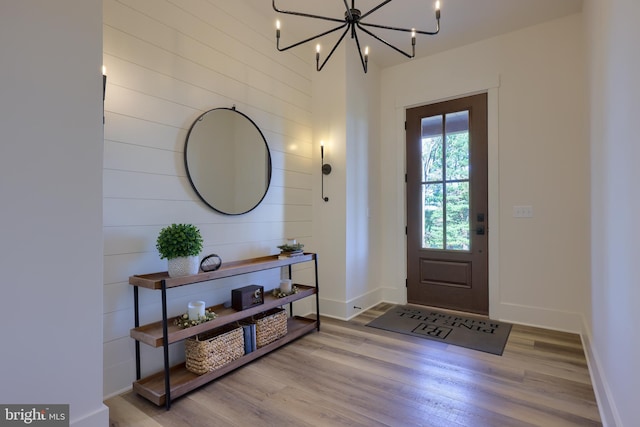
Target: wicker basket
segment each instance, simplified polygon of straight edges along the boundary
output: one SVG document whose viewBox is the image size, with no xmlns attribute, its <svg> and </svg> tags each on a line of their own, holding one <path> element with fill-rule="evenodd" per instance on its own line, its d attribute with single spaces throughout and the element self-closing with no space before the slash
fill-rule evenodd
<svg viewBox="0 0 640 427">
<path fill-rule="evenodd" d="M 239 358 L 244 355 L 244 340 L 242 327 L 235 325 L 226 325 L 226 326 L 189 338 L 185 342 L 186 368 L 191 372 L 200 375 L 210 372 L 223 366 Z"/>
<path fill-rule="evenodd" d="M 253 318 L 256 325 L 256 345 L 258 349 L 286 335 L 287 333 L 287 311 L 281 308 L 276 308 L 257 315 Z"/>
</svg>

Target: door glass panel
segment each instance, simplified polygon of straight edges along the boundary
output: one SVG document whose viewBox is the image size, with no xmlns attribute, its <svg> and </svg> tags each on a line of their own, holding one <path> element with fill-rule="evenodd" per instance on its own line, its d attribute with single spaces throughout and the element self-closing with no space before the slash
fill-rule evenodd
<svg viewBox="0 0 640 427">
<path fill-rule="evenodd" d="M 453 182 L 447 184 L 446 189 L 446 249 L 451 250 L 469 250 L 470 235 L 469 218 L 469 182 Z"/>
<path fill-rule="evenodd" d="M 437 182 L 442 181 L 443 173 L 443 130 L 442 132 L 443 118 L 442 114 L 440 115 L 422 119 L 422 156 L 423 182 Z"/>
<path fill-rule="evenodd" d="M 443 249 L 444 243 L 443 192 L 443 183 L 437 184 L 423 184 L 423 202 L 424 210 L 422 231 L 423 229 L 423 237 L 422 241 L 423 248 L 432 249 Z"/>
<path fill-rule="evenodd" d="M 446 161 L 447 180 L 469 180 L 469 111 L 461 111 L 461 112 L 451 113 L 446 115 L 446 134 L 447 138 L 446 147 L 447 152 Z"/>
<path fill-rule="evenodd" d="M 469 185 L 469 111 L 461 111 L 453 113 L 422 118 L 422 146 L 423 208 L 422 245 L 423 249 L 432 249 L 470 251 L 470 222 L 469 214 L 470 208 Z"/>
</svg>

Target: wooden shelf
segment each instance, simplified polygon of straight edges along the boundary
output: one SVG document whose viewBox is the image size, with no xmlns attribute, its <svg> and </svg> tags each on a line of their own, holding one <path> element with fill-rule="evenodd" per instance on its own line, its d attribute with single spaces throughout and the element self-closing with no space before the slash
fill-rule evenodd
<svg viewBox="0 0 640 427">
<path fill-rule="evenodd" d="M 232 308 L 226 308 L 221 305 L 210 307 L 218 316 L 214 319 L 202 324 L 184 329 L 181 329 L 174 324 L 175 317 L 168 319 L 168 340 L 169 344 L 183 340 L 191 336 L 202 333 L 229 323 L 232 323 L 240 320 L 289 303 L 312 295 L 316 293 L 316 288 L 314 287 L 296 284 L 299 290 L 297 293 L 281 298 L 277 298 L 272 295 L 270 291 L 264 291 L 264 303 L 260 305 L 241 311 L 237 311 Z M 163 346 L 163 326 L 162 321 L 144 325 L 130 330 L 130 336 L 137 340 L 153 347 L 159 347 Z"/>
<path fill-rule="evenodd" d="M 195 374 L 187 370 L 184 363 L 174 366 L 170 368 L 170 392 L 172 400 L 208 383 L 209 382 L 274 350 L 304 335 L 317 327 L 317 320 L 297 316 L 288 318 L 287 329 L 287 335 L 236 360 L 214 371 L 201 375 Z M 133 390 L 158 406 L 166 404 L 165 381 L 164 371 L 141 379 L 133 383 Z"/>
<path fill-rule="evenodd" d="M 278 255 L 269 256 L 238 261 L 226 262 L 217 270 L 209 272 L 201 272 L 197 274 L 175 278 L 170 278 L 167 272 L 160 272 L 142 275 L 129 276 L 129 284 L 150 289 L 158 290 L 162 288 L 163 279 L 167 288 L 169 288 L 228 277 L 244 274 L 311 261 L 317 258 L 315 253 L 305 253 L 302 255 L 296 256 L 284 259 L 279 259 Z"/>
<path fill-rule="evenodd" d="M 130 276 L 129 282 L 134 288 L 134 313 L 137 327 L 131 329 L 130 336 L 136 340 L 136 377 L 140 378 L 141 367 L 140 342 L 155 347 L 164 347 L 164 371 L 137 380 L 133 384 L 133 390 L 157 405 L 165 405 L 168 411 L 172 400 L 270 352 L 315 329 L 320 331 L 317 256 L 313 253 L 305 253 L 298 256 L 280 259 L 277 255 L 224 263 L 219 270 L 176 278 L 170 278 L 166 272 Z M 310 261 L 314 261 L 315 277 L 315 286 L 296 284 L 299 292 L 282 298 L 273 297 L 272 291 L 265 291 L 263 304 L 240 311 L 220 305 L 208 307 L 218 315 L 214 320 L 182 330 L 174 324 L 175 317 L 168 318 L 166 308 L 167 289 L 171 288 L 287 266 Z M 316 311 L 316 319 L 294 316 L 287 318 L 287 334 L 273 343 L 260 348 L 212 372 L 200 376 L 188 371 L 184 363 L 171 367 L 169 357 L 169 345 L 225 325 L 232 324 L 241 320 L 313 295 L 315 295 Z M 161 291 L 163 301 L 162 320 L 149 324 L 139 325 L 139 306 L 138 291 L 139 287 Z M 289 268 L 289 278 L 291 278 L 291 268 Z"/>
</svg>

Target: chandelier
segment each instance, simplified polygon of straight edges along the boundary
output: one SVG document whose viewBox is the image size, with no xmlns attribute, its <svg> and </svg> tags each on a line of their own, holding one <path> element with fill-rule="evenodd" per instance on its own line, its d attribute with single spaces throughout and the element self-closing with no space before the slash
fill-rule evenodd
<svg viewBox="0 0 640 427">
<path fill-rule="evenodd" d="M 362 21 L 393 0 L 386 0 L 364 13 L 355 7 L 355 0 L 351 0 L 351 8 L 348 4 L 348 0 L 344 0 L 345 9 L 344 18 L 336 18 L 300 12 L 279 9 L 276 5 L 276 1 L 272 0 L 273 9 L 278 13 L 322 20 L 340 23 L 340 25 L 316 35 L 284 47 L 280 48 L 280 20 L 276 24 L 276 38 L 278 51 L 282 52 L 320 38 L 337 31 L 344 29 L 342 34 L 320 66 L 320 44 L 316 44 L 316 70 L 321 71 L 349 31 L 351 38 L 355 41 L 364 72 L 367 74 L 369 54 L 369 46 L 365 47 L 364 54 L 358 36 L 358 30 L 363 32 L 403 55 L 409 58 L 415 57 L 416 34 L 435 35 L 440 32 L 440 2 L 437 1 L 435 7 L 436 31 L 427 31 L 376 24 Z M 407 52 L 399 48 L 370 31 L 368 28 L 390 30 L 411 33 L 411 53 Z"/>
</svg>

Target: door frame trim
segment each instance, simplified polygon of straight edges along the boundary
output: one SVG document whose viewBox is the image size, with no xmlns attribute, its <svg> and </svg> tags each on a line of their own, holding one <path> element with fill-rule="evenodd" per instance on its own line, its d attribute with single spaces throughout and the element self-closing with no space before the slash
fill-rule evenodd
<svg viewBox="0 0 640 427">
<path fill-rule="evenodd" d="M 475 233 L 475 227 L 490 228 L 492 224 L 488 202 L 488 94 L 486 90 L 476 94 L 405 109 L 407 124 L 405 150 L 405 160 L 407 176 L 405 188 L 407 227 L 407 279 L 407 300 L 410 293 L 412 303 L 428 305 L 486 315 L 489 310 L 489 233 Z M 424 246 L 424 231 L 420 229 L 424 224 L 424 214 L 418 214 L 417 208 L 425 205 L 424 194 L 424 166 L 419 157 L 424 156 L 422 144 L 416 144 L 416 139 L 424 138 L 424 118 L 438 119 L 439 125 L 432 130 L 437 134 L 442 133 L 443 144 L 449 127 L 448 113 L 467 112 L 468 158 L 470 170 L 465 178 L 468 185 L 468 227 L 469 249 L 460 251 L 452 250 L 442 247 L 432 250 Z M 444 277 L 453 278 L 436 266 L 449 265 L 449 273 L 462 275 L 458 278 L 465 286 L 456 287 Z M 446 174 L 433 179 L 442 183 L 442 209 L 446 210 L 446 184 L 447 180 Z M 443 274 L 440 278 L 445 281 L 438 285 L 431 281 L 438 273 Z M 475 217 L 479 212 L 487 216 L 480 222 Z M 443 212 L 443 220 L 448 224 L 447 214 Z M 446 156 L 446 151 L 443 147 L 441 156 Z M 457 273 L 450 269 L 455 265 Z"/>
<path fill-rule="evenodd" d="M 403 163 L 399 170 L 398 182 L 402 182 L 402 196 L 398 201 L 403 205 L 398 207 L 402 215 L 397 216 L 403 221 L 399 229 L 403 230 L 403 237 L 402 241 L 404 257 L 402 262 L 404 278 L 402 279 L 403 283 L 407 275 L 406 253 L 407 249 L 406 236 L 404 232 L 407 221 L 406 212 L 406 186 L 404 178 L 406 171 L 406 136 L 404 125 L 406 114 L 406 109 L 486 92 L 487 96 L 488 168 L 488 215 L 490 227 L 488 231 L 488 281 L 489 303 L 489 317 L 497 319 L 501 318 L 500 307 L 500 292 L 499 269 L 500 259 L 499 244 L 500 238 L 499 165 L 499 77 L 494 81 L 489 83 L 487 87 L 469 92 L 449 94 L 445 97 L 431 98 L 427 96 L 418 103 L 402 102 L 396 102 L 396 112 L 399 125 L 397 136 L 399 151 L 398 161 Z M 403 302 L 407 303 L 407 288 L 403 287 Z"/>
</svg>

